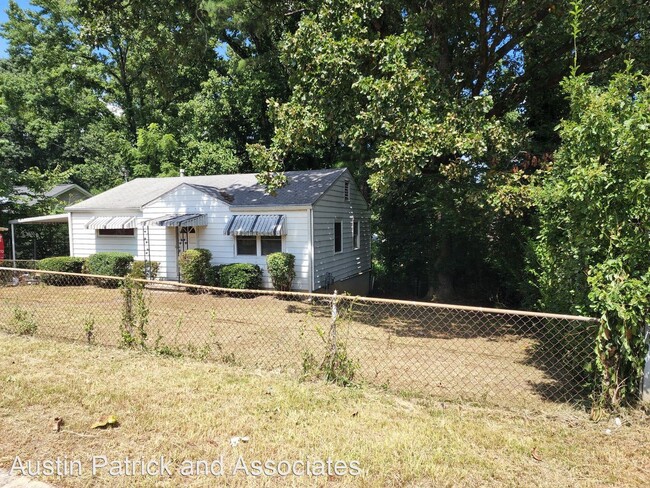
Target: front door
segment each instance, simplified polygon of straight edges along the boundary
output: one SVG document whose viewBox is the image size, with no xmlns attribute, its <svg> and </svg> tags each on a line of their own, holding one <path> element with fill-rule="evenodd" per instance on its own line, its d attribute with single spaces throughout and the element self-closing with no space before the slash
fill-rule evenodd
<svg viewBox="0 0 650 488">
<path fill-rule="evenodd" d="M 197 248 L 197 229 L 194 227 L 177 227 L 176 230 L 177 246 L 176 244 L 177 254 L 176 258 L 177 272 L 177 276 L 180 281 L 181 277 L 179 262 L 179 257 L 181 253 L 189 249 L 193 249 Z"/>
<path fill-rule="evenodd" d="M 189 249 L 193 249 L 197 247 L 197 235 L 195 227 L 180 227 L 178 235 L 178 251 L 180 255 L 180 253 Z"/>
</svg>

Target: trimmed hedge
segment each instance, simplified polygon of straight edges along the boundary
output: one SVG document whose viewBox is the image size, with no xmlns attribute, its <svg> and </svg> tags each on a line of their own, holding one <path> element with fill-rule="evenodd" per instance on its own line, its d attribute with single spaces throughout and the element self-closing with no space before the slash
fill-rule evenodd
<svg viewBox="0 0 650 488">
<path fill-rule="evenodd" d="M 130 253 L 116 252 L 102 252 L 91 255 L 87 259 L 86 264 L 86 268 L 89 274 L 108 276 L 112 276 L 125 277 L 130 271 L 134 258 Z M 120 281 L 116 280 L 111 280 L 95 279 L 94 281 L 98 286 L 111 288 L 119 286 Z"/>
<path fill-rule="evenodd" d="M 181 253 L 179 257 L 179 263 L 181 278 L 181 282 L 192 284 L 214 286 L 216 283 L 216 278 L 215 271 L 210 262 L 212 255 L 210 251 L 206 249 L 197 248 L 188 250 Z"/>
<path fill-rule="evenodd" d="M 142 279 L 146 279 L 145 272 L 145 261 L 133 261 L 129 275 L 131 278 Z M 150 261 L 150 275 L 149 279 L 154 280 L 157 278 L 158 273 L 160 265 L 160 262 Z"/>
<path fill-rule="evenodd" d="M 288 253 L 278 252 L 267 255 L 267 268 L 275 289 L 281 291 L 290 291 L 295 275 L 295 255 Z"/>
<path fill-rule="evenodd" d="M 64 256 L 45 258 L 37 262 L 37 269 L 47 271 L 73 273 L 82 273 L 85 261 L 85 259 L 76 257 Z M 86 281 L 78 277 L 72 277 L 56 275 L 43 274 L 41 277 L 43 283 L 56 286 L 61 286 L 84 285 Z"/>
<path fill-rule="evenodd" d="M 237 263 L 229 265 L 222 266 L 219 273 L 220 285 L 225 288 L 236 289 L 260 289 L 262 286 L 262 271 L 260 267 L 256 265 L 245 263 Z"/>
</svg>

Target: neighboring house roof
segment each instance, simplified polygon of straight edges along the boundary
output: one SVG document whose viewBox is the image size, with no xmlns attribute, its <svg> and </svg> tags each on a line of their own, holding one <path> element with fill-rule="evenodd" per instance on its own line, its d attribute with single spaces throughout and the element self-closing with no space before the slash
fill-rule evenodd
<svg viewBox="0 0 650 488">
<path fill-rule="evenodd" d="M 29 198 L 31 199 L 25 202 L 29 206 L 34 205 L 45 198 L 57 198 L 70 191 L 75 190 L 81 194 L 87 199 L 93 195 L 78 185 L 70 183 L 56 185 L 42 194 L 37 193 L 25 186 L 15 186 L 13 190 L 13 195 L 3 200 L 8 201 L 13 197 L 19 196 L 20 197 Z"/>
<path fill-rule="evenodd" d="M 187 184 L 198 190 L 222 201 L 228 205 L 239 207 L 307 206 L 316 202 L 325 191 L 347 170 L 343 169 L 327 169 L 323 170 L 299 171 L 286 171 L 287 185 L 278 190 L 274 196 L 267 193 L 263 185 L 259 184 L 255 174 L 246 174 L 151 178 L 138 178 L 66 208 L 70 211 L 121 209 L 138 209 L 183 184 Z"/>
</svg>

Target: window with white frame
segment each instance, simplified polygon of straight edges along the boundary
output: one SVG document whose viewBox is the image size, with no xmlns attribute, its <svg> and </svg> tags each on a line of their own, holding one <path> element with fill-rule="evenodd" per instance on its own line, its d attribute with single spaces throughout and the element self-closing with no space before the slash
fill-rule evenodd
<svg viewBox="0 0 650 488">
<path fill-rule="evenodd" d="M 358 220 L 354 220 L 353 223 L 353 245 L 355 250 L 359 249 L 361 247 L 360 240 L 360 223 Z"/>
<path fill-rule="evenodd" d="M 334 222 L 334 253 L 338 253 L 342 252 L 342 223 L 339 219 Z"/>
<path fill-rule="evenodd" d="M 134 236 L 136 231 L 132 228 L 127 228 L 125 229 L 97 229 L 97 235 L 100 236 L 123 236 L 121 237 L 128 236 Z"/>
<path fill-rule="evenodd" d="M 257 236 L 238 236 L 236 239 L 236 252 L 238 256 L 257 255 Z"/>
<path fill-rule="evenodd" d="M 236 241 L 236 255 L 241 256 L 265 256 L 277 252 L 282 252 L 282 236 L 237 236 Z"/>
<path fill-rule="evenodd" d="M 278 252 L 282 252 L 282 238 L 279 236 L 261 236 L 261 255 L 266 256 L 270 254 Z"/>
</svg>

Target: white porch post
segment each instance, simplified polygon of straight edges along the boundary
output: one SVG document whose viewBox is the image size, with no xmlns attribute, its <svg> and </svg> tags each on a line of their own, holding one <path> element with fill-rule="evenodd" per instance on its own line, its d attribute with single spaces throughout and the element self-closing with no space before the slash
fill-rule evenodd
<svg viewBox="0 0 650 488">
<path fill-rule="evenodd" d="M 11 233 L 12 253 L 12 259 L 14 262 L 14 267 L 15 265 L 16 255 L 15 236 L 15 228 L 13 222 L 11 225 Z"/>
</svg>

